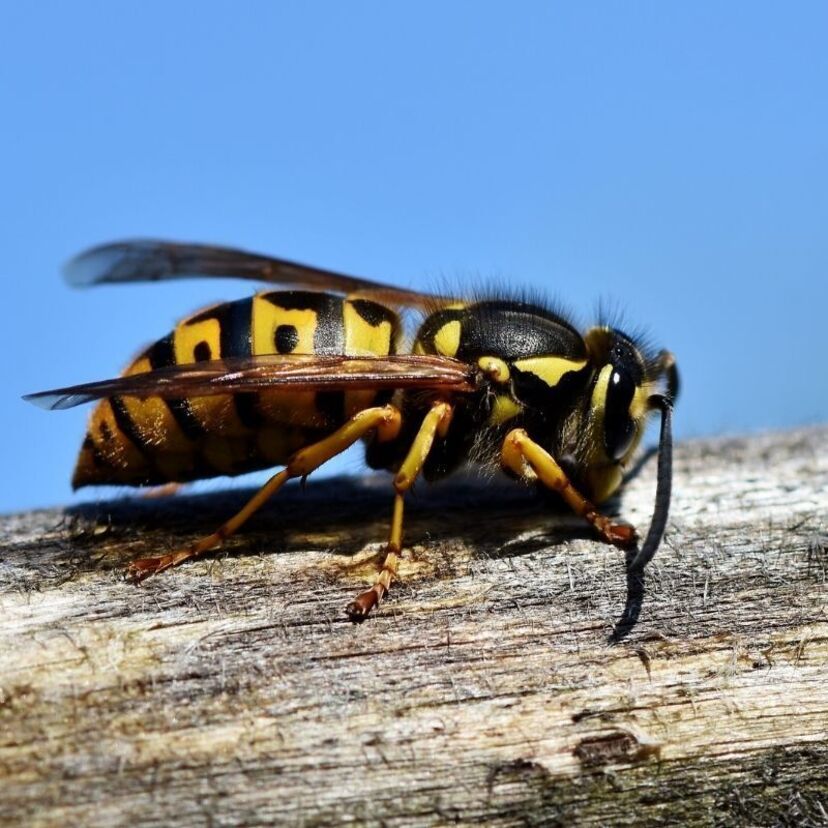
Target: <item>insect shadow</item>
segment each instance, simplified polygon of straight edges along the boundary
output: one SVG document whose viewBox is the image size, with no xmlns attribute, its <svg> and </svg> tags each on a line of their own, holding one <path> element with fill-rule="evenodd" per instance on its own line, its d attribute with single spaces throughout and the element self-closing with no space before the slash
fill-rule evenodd
<svg viewBox="0 0 828 828">
<path fill-rule="evenodd" d="M 514 558 L 575 539 L 594 539 L 594 531 L 549 492 L 516 486 L 511 482 L 484 480 L 472 474 L 429 486 L 421 485 L 407 502 L 406 535 L 409 544 L 439 545 L 460 539 L 478 558 Z M 234 556 L 255 553 L 286 553 L 304 550 L 311 544 L 325 548 L 335 555 L 352 555 L 370 545 L 384 542 L 391 513 L 391 489 L 387 476 L 375 475 L 363 478 L 338 477 L 316 480 L 304 490 L 300 484 L 290 484 L 249 521 L 244 531 L 213 555 Z M 93 547 L 99 552 L 80 565 L 80 570 L 119 570 L 132 558 L 185 544 L 239 509 L 249 498 L 252 490 L 242 488 L 202 494 L 183 494 L 158 498 L 130 497 L 82 504 L 66 509 L 67 525 L 73 547 Z M 643 601 L 643 575 L 629 569 L 636 550 L 627 553 L 627 593 L 624 608 L 610 636 L 610 643 L 620 643 L 637 624 Z M 616 497 L 603 506 L 606 514 L 617 515 L 621 501 Z"/>
</svg>

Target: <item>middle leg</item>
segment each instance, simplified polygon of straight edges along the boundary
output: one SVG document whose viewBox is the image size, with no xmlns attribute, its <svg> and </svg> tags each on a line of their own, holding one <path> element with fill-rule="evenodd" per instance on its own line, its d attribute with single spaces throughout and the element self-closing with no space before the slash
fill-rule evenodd
<svg viewBox="0 0 828 828">
<path fill-rule="evenodd" d="M 402 530 L 405 493 L 411 488 L 420 472 L 431 449 L 436 435 L 445 436 L 449 427 L 453 410 L 450 404 L 443 402 L 438 402 L 429 410 L 424 419 L 407 455 L 395 476 L 393 483 L 395 490 L 391 528 L 384 561 L 375 581 L 369 589 L 362 592 L 346 607 L 346 614 L 354 621 L 363 621 L 373 608 L 377 606 L 389 591 L 391 583 L 397 574 L 402 546 Z"/>
</svg>

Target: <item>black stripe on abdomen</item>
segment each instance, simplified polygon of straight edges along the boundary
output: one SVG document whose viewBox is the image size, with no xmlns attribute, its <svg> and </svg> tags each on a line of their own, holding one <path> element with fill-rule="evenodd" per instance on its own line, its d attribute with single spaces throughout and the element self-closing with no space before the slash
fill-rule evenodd
<svg viewBox="0 0 828 828">
<path fill-rule="evenodd" d="M 185 436 L 194 441 L 198 440 L 205 435 L 206 431 L 200 421 L 193 412 L 189 402 L 185 397 L 181 399 L 168 399 L 164 400 L 172 416 Z M 172 333 L 152 345 L 146 353 L 152 369 L 174 366 L 175 362 L 173 339 Z"/>
<path fill-rule="evenodd" d="M 252 355 L 252 317 L 253 299 L 251 297 L 221 305 L 214 309 L 212 316 L 220 323 L 221 357 L 243 357 Z M 233 401 L 236 414 L 243 425 L 252 430 L 258 429 L 264 422 L 258 408 L 258 395 L 255 391 L 233 394 Z"/>
<path fill-rule="evenodd" d="M 111 397 L 109 402 L 112 409 L 115 422 L 122 433 L 132 443 L 151 469 L 155 469 L 150 447 L 147 441 L 136 426 L 122 398 L 118 397 Z"/>
<path fill-rule="evenodd" d="M 342 297 L 320 292 L 306 291 L 281 291 L 261 294 L 261 298 L 265 299 L 277 307 L 286 310 L 294 310 L 313 311 L 317 316 L 313 342 L 313 352 L 319 355 L 340 355 L 344 353 L 345 341 L 344 316 L 344 301 Z"/>
</svg>

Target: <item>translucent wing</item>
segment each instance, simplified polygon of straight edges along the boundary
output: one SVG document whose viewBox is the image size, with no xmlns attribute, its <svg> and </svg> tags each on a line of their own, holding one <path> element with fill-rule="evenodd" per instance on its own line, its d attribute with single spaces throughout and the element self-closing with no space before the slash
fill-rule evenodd
<svg viewBox="0 0 828 828">
<path fill-rule="evenodd" d="M 300 286 L 341 293 L 361 293 L 389 303 L 419 307 L 430 305 L 442 298 L 327 270 L 230 248 L 153 240 L 126 240 L 98 246 L 83 252 L 68 262 L 64 270 L 67 281 L 74 286 L 88 286 L 107 283 L 122 283 L 200 277 L 234 277 L 275 284 Z"/>
<path fill-rule="evenodd" d="M 350 389 L 394 389 L 417 388 L 462 393 L 474 391 L 477 386 L 477 371 L 472 365 L 449 358 L 429 355 L 399 355 L 372 357 L 297 355 L 261 355 L 217 360 L 161 368 L 147 372 L 26 395 L 24 399 L 47 410 L 62 410 L 103 398 L 121 396 L 179 398 L 277 389 L 323 391 Z"/>
</svg>

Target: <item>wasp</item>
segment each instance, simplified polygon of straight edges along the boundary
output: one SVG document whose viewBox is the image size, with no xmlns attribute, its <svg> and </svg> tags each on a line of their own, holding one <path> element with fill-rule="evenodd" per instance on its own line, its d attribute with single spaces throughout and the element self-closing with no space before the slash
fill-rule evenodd
<svg viewBox="0 0 828 828">
<path fill-rule="evenodd" d="M 73 488 L 100 484 L 159 485 L 280 467 L 242 509 L 211 534 L 183 549 L 130 562 L 126 573 L 135 583 L 217 548 L 290 479 L 305 477 L 353 444 L 364 440 L 367 465 L 393 473 L 393 505 L 388 544 L 374 584 L 356 597 L 345 610 L 352 620 L 363 620 L 387 595 L 402 556 L 404 500 L 416 479 L 438 480 L 467 463 L 499 468 L 517 480 L 554 491 L 607 542 L 626 548 L 637 545 L 634 527 L 601 514 L 596 507 L 617 491 L 651 413 L 660 413 L 659 454 L 654 513 L 647 536 L 630 561 L 639 571 L 652 558 L 661 540 L 669 511 L 672 458 L 671 411 L 680 387 L 676 361 L 669 351 L 656 352 L 615 327 L 600 324 L 582 333 L 561 313 L 536 300 L 496 297 L 459 301 L 230 248 L 136 239 L 95 247 L 74 258 L 66 267 L 67 281 L 77 286 L 197 277 L 240 277 L 281 287 L 210 307 L 179 322 L 173 331 L 141 352 L 118 378 L 28 395 L 26 399 L 53 411 L 97 400 L 72 478 Z M 417 311 L 422 319 L 410 345 L 403 353 L 402 312 Z"/>
</svg>

